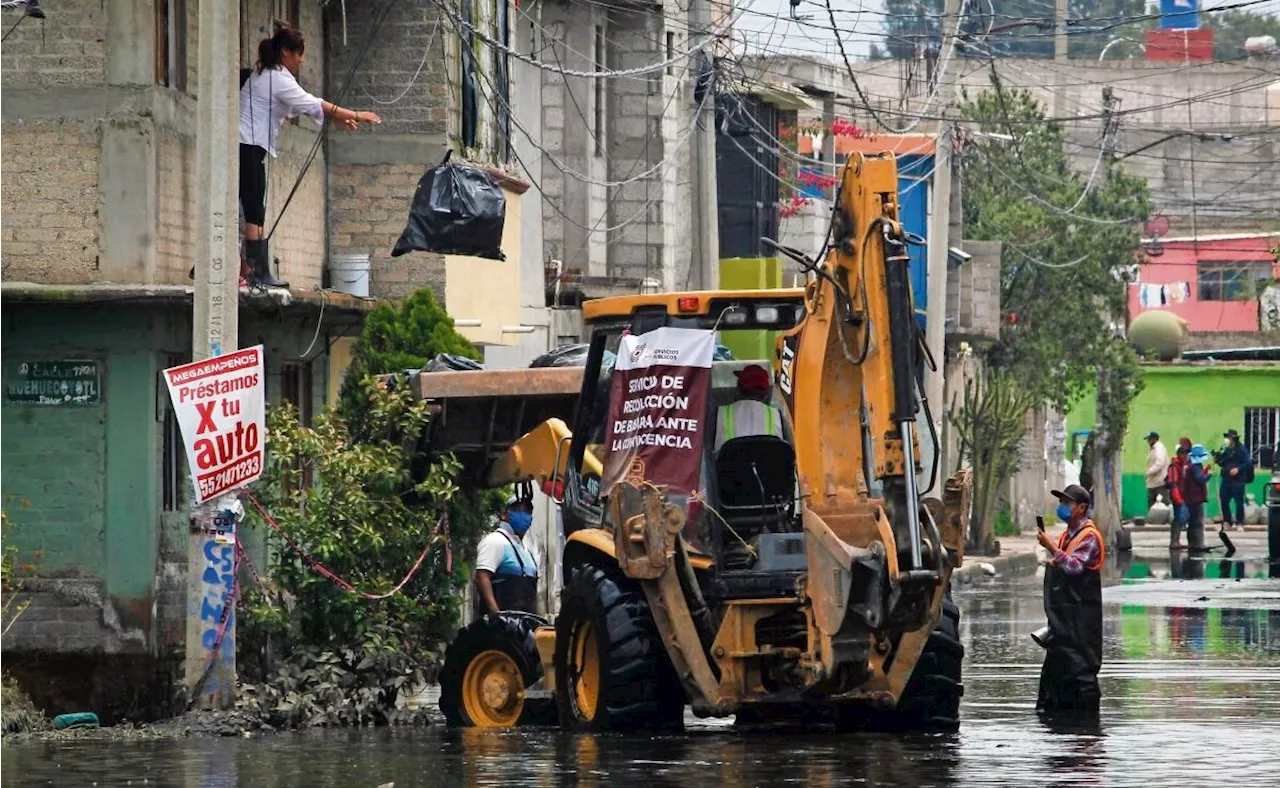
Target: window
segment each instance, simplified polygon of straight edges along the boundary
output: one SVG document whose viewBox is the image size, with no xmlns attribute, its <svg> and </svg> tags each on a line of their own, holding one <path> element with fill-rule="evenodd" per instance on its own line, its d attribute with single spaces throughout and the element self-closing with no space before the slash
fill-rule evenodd
<svg viewBox="0 0 1280 788">
<path fill-rule="evenodd" d="M 511 120 L 510 113 L 510 83 L 509 56 L 506 50 L 491 46 L 493 52 L 496 89 L 498 94 L 497 119 L 494 148 L 499 161 L 504 162 L 509 161 Z M 504 47 L 510 47 L 508 8 L 506 0 L 499 0 L 496 4 L 496 17 L 497 33 Z"/>
<path fill-rule="evenodd" d="M 1246 407 L 1244 411 L 1244 422 L 1243 444 L 1260 467 L 1275 468 L 1275 449 L 1280 439 L 1280 407 Z"/>
<path fill-rule="evenodd" d="M 271 4 L 273 21 L 277 24 L 283 23 L 295 28 L 300 27 L 300 0 L 272 0 Z"/>
<path fill-rule="evenodd" d="M 297 410 L 300 424 L 306 427 L 312 426 L 312 383 L 311 366 L 310 362 L 288 361 L 281 364 L 281 403 L 291 403 Z M 311 465 L 302 468 L 301 484 L 304 489 L 310 488 L 313 482 Z"/>
<path fill-rule="evenodd" d="M 155 11 L 155 80 L 156 84 L 186 92 L 187 87 L 187 35 L 186 0 L 156 0 Z"/>
<path fill-rule="evenodd" d="M 1272 279 L 1272 264 L 1264 261 L 1201 261 L 1198 265 L 1198 299 L 1202 301 L 1246 301 L 1256 299 L 1258 290 L 1257 283 Z"/>
<path fill-rule="evenodd" d="M 477 146 L 479 119 L 479 86 L 475 73 L 475 37 L 470 27 L 464 27 L 460 42 L 460 82 L 462 99 L 461 114 L 461 142 L 463 147 L 474 150 Z M 461 0 L 462 16 L 467 25 L 474 24 L 472 0 Z"/>
<path fill-rule="evenodd" d="M 674 60 L 675 44 L 675 33 L 668 31 L 665 35 L 665 60 L 670 61 Z M 674 75 L 674 64 L 669 62 L 666 68 L 666 75 Z"/>
<path fill-rule="evenodd" d="M 604 156 L 605 104 L 605 80 L 597 77 L 594 81 L 594 124 L 595 156 Z M 593 62 L 595 71 L 604 71 L 604 32 L 602 26 L 595 26 Z"/>
<path fill-rule="evenodd" d="M 164 377 L 162 372 L 157 379 L 157 400 L 162 426 L 161 475 L 162 499 L 162 512 L 182 512 L 186 505 L 187 465 L 185 449 L 176 415 L 169 397 Z M 186 363 L 189 359 L 173 354 L 167 354 L 163 361 L 165 369 Z"/>
</svg>

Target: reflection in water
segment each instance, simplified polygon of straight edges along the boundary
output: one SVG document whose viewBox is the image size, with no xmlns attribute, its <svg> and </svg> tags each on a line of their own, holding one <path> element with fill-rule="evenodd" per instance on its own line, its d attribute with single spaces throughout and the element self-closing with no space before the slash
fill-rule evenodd
<svg viewBox="0 0 1280 788">
<path fill-rule="evenodd" d="M 930 736 L 740 731 L 727 722 L 689 719 L 685 735 L 581 735 L 540 728 L 505 731 L 422 729 L 327 731 L 238 739 L 38 742 L 4 746 L 0 781 L 17 785 L 280 786 L 477 786 L 700 788 L 767 785 L 842 786 L 1028 786 L 1032 785 L 1195 786 L 1223 783 L 1226 754 L 1234 785 L 1277 783 L 1273 753 L 1280 736 L 1280 610 L 1189 608 L 1138 604 L 1106 605 L 1101 724 L 1086 727 L 1036 719 L 1034 707 L 1042 651 L 1028 635 L 1044 623 L 1039 579 L 1020 582 L 987 585 L 957 593 L 967 651 L 961 732 Z M 1173 561 L 1167 566 L 1117 562 L 1109 581 L 1116 584 L 1169 577 Z M 1197 561 L 1205 577 L 1255 580 L 1261 567 L 1238 561 Z"/>
</svg>

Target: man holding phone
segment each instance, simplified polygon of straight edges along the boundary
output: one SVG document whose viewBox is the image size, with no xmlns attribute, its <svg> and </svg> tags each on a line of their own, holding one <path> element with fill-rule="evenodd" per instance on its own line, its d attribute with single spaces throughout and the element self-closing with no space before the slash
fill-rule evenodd
<svg viewBox="0 0 1280 788">
<path fill-rule="evenodd" d="M 1102 660 L 1101 570 L 1105 561 L 1105 545 L 1101 532 L 1088 516 L 1091 504 L 1090 493 L 1079 485 L 1069 485 L 1064 490 L 1051 492 L 1059 501 L 1057 514 L 1068 526 L 1056 541 L 1045 533 L 1042 519 L 1038 520 L 1038 541 L 1052 556 L 1045 570 L 1044 603 L 1049 633 L 1042 641 L 1046 655 L 1041 675 L 1037 711 L 1043 714 L 1065 713 L 1096 714 L 1099 708 L 1100 692 L 1097 678 Z"/>
</svg>

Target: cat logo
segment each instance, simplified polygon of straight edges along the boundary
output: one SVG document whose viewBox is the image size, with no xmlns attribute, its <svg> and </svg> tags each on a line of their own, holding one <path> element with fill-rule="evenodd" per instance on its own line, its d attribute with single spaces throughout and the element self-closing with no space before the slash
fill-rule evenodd
<svg viewBox="0 0 1280 788">
<path fill-rule="evenodd" d="M 794 340 L 789 338 L 783 341 L 779 380 L 779 387 L 789 399 L 792 395 L 793 389 L 793 376 L 795 357 Z"/>
</svg>

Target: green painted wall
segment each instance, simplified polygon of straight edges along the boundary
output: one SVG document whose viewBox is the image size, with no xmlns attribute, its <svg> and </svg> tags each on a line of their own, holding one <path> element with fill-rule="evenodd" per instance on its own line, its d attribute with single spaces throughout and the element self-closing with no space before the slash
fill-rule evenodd
<svg viewBox="0 0 1280 788">
<path fill-rule="evenodd" d="M 724 290 L 755 290 L 780 288 L 782 283 L 782 266 L 779 258 L 730 258 L 720 260 L 720 288 Z M 737 359 L 774 359 L 777 332 L 753 331 L 739 331 L 721 331 L 719 341 L 729 349 Z"/>
<path fill-rule="evenodd" d="M 1244 431 L 1244 411 L 1245 407 L 1280 406 L 1280 364 L 1267 365 L 1235 366 L 1147 365 L 1143 367 L 1145 386 L 1133 405 L 1123 449 L 1122 468 L 1122 512 L 1125 517 L 1144 517 L 1147 509 L 1144 471 L 1148 449 L 1144 436 L 1151 430 L 1156 430 L 1172 453 L 1181 435 L 1212 450 L 1222 443 L 1222 433 L 1231 428 Z M 1071 411 L 1067 419 L 1068 451 L 1071 431 L 1091 428 L 1095 420 L 1095 402 L 1092 394 L 1087 394 Z M 1218 498 L 1218 476 L 1216 472 L 1210 487 L 1206 516 L 1215 517 L 1221 513 Z M 1271 473 L 1260 468 L 1250 489 L 1260 503 L 1264 499 L 1263 488 Z"/>
</svg>

